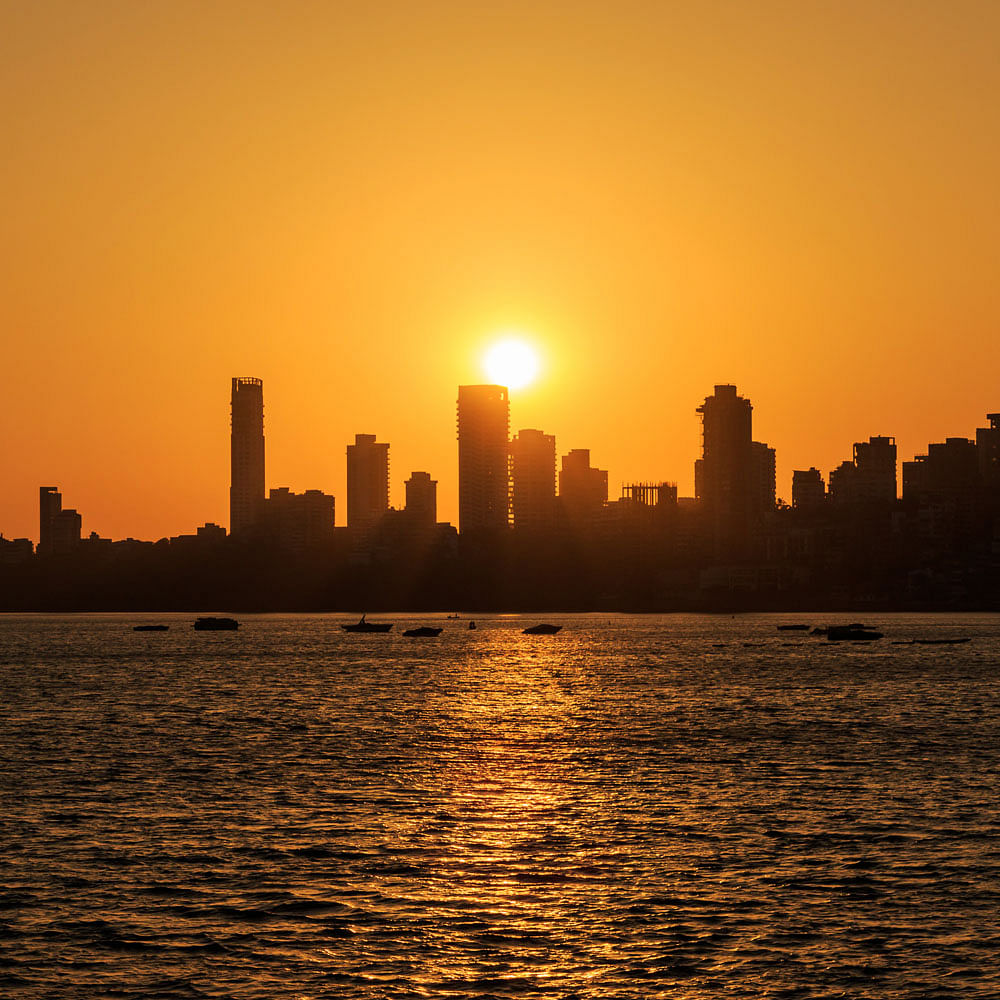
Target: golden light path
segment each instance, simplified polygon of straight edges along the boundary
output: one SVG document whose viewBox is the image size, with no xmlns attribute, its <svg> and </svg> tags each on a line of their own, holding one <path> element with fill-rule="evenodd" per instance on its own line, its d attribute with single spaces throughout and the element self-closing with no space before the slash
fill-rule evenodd
<svg viewBox="0 0 1000 1000">
<path fill-rule="evenodd" d="M 490 346 L 483 360 L 483 366 L 489 380 L 493 383 L 506 386 L 510 389 L 520 389 L 534 381 L 538 374 L 540 367 L 539 357 L 535 349 L 525 340 L 518 336 L 506 336 Z"/>
</svg>

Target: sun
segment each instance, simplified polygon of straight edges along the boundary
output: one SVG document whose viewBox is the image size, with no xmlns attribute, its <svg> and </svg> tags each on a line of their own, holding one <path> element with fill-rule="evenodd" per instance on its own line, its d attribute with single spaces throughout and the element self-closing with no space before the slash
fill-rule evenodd
<svg viewBox="0 0 1000 1000">
<path fill-rule="evenodd" d="M 519 338 L 505 338 L 492 345 L 484 356 L 483 365 L 490 382 L 519 390 L 534 381 L 538 374 L 540 366 L 538 354 L 530 344 Z"/>
</svg>

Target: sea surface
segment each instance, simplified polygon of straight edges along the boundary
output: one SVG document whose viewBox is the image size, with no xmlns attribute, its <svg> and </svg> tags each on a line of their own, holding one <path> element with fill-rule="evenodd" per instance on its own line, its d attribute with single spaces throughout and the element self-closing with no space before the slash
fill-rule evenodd
<svg viewBox="0 0 1000 1000">
<path fill-rule="evenodd" d="M 847 622 L 843 616 L 546 616 L 565 628 L 553 638 L 521 635 L 533 618 L 486 616 L 475 631 L 442 615 L 371 616 L 397 622 L 390 635 L 347 635 L 344 616 L 242 616 L 238 633 L 193 632 L 193 615 L 1 616 L 0 621 L 0 996 L 7 998 L 433 998 L 1000 997 L 1000 616 L 875 616 L 887 637 L 874 645 L 839 644 L 775 627 L 780 622 Z M 446 626 L 439 639 L 405 639 L 398 633 L 420 622 Z M 972 637 L 962 646 L 911 645 L 913 637 Z M 168 633 L 133 633 L 139 622 L 168 622 Z"/>
</svg>

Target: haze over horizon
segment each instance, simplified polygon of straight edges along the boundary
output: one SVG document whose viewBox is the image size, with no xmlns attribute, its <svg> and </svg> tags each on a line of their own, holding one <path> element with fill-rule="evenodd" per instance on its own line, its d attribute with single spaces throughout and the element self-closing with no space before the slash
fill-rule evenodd
<svg viewBox="0 0 1000 1000">
<path fill-rule="evenodd" d="M 540 378 L 511 396 L 511 432 L 535 426 L 556 436 L 558 454 L 585 447 L 611 482 L 670 479 L 690 496 L 700 439 L 696 408 L 716 383 L 733 383 L 754 403 L 754 437 L 777 448 L 778 495 L 788 499 L 791 469 L 818 466 L 825 476 L 871 434 L 895 435 L 901 461 L 948 436 L 970 436 L 1000 404 L 997 276 L 1000 64 L 995 57 L 1000 7 L 991 3 L 693 4 L 509 4 L 487 11 L 455 3 L 339 5 L 5 3 L 0 62 L 5 238 L 0 244 L 2 533 L 38 538 L 37 487 L 55 484 L 84 518 L 84 532 L 150 538 L 189 532 L 206 520 L 228 524 L 230 377 L 263 378 L 268 485 L 333 492 L 344 524 L 345 447 L 362 431 L 391 443 L 392 503 L 402 504 L 402 481 L 417 468 L 438 479 L 440 519 L 457 520 L 456 386 L 485 381 L 481 358 L 503 331 L 518 330 L 543 356 Z"/>
</svg>

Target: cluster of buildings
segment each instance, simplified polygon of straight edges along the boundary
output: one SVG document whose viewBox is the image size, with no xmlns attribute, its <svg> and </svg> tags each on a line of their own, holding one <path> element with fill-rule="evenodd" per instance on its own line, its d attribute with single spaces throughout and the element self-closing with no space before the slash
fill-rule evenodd
<svg viewBox="0 0 1000 1000">
<path fill-rule="evenodd" d="M 535 428 L 511 433 L 509 391 L 500 385 L 460 385 L 457 403 L 459 518 L 457 529 L 437 521 L 437 483 L 428 471 L 413 471 L 405 483 L 405 506 L 390 508 L 390 448 L 373 434 L 357 434 L 347 449 L 346 525 L 338 526 L 335 497 L 318 489 L 295 494 L 287 488 L 266 489 L 263 382 L 255 377 L 232 379 L 230 528 L 205 523 L 195 534 L 157 542 L 204 552 L 224 546 L 265 544 L 291 556 L 332 551 L 360 554 L 434 544 L 467 551 L 505 539 L 527 539 L 539 549 L 547 539 L 573 537 L 584 545 L 654 553 L 661 564 L 688 569 L 683 586 L 755 588 L 765 579 L 786 586 L 809 586 L 819 579 L 848 578 L 860 565 L 851 552 L 863 545 L 887 562 L 908 563 L 900 572 L 937 572 L 949 558 L 979 559 L 989 570 L 1000 548 L 1000 414 L 988 414 L 989 426 L 977 430 L 975 439 L 949 438 L 903 464 L 900 496 L 895 438 L 881 435 L 853 445 L 853 455 L 824 477 L 817 468 L 793 471 L 790 506 L 776 499 L 775 449 L 753 437 L 752 404 L 731 385 L 718 385 L 698 408 L 703 434 L 701 454 L 695 464 L 695 497 L 678 497 L 676 484 L 663 481 L 624 483 L 619 498 L 609 498 L 607 471 L 592 466 L 588 449 L 572 449 L 557 463 L 556 437 Z M 63 507 L 59 490 L 49 486 L 40 488 L 38 557 L 152 544 L 83 537 L 80 513 Z M 32 542 L 0 538 L 0 565 L 32 558 Z"/>
</svg>

